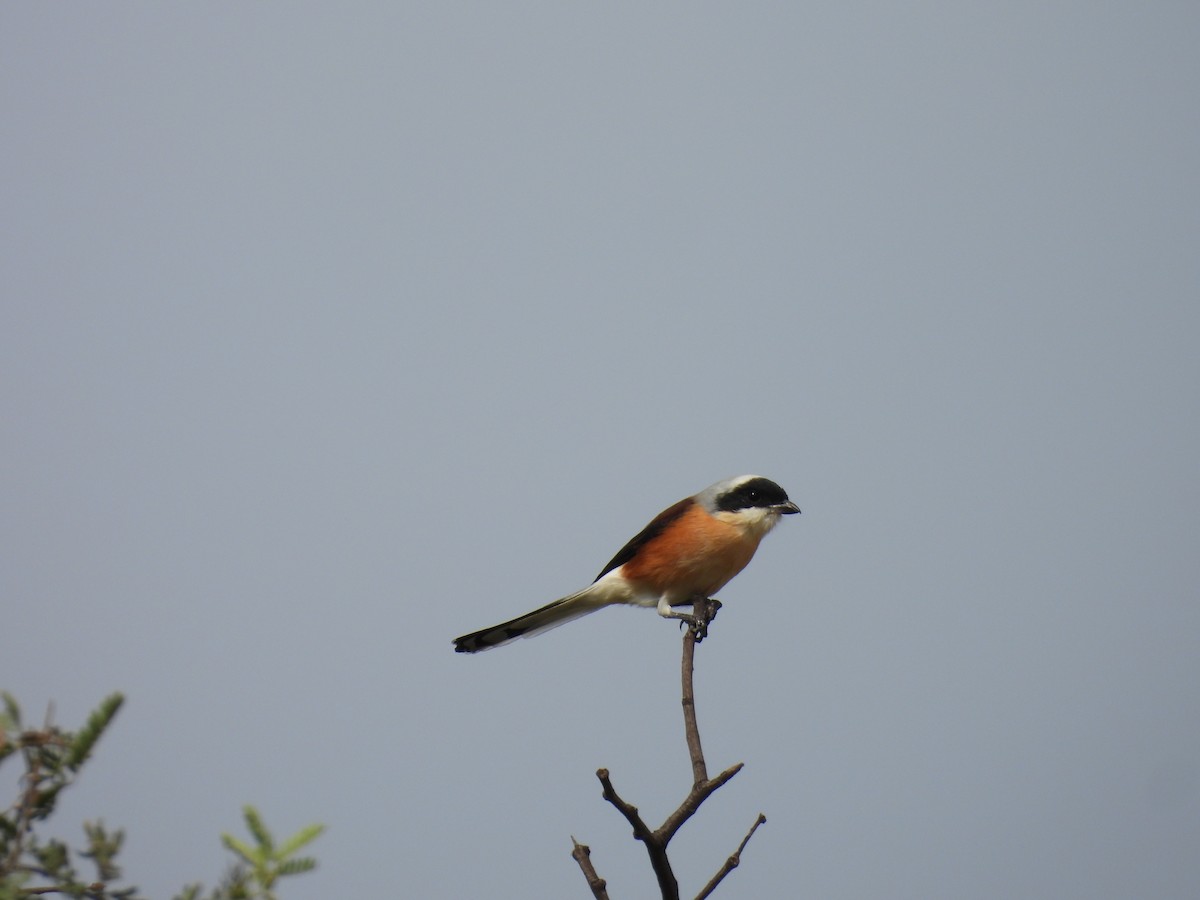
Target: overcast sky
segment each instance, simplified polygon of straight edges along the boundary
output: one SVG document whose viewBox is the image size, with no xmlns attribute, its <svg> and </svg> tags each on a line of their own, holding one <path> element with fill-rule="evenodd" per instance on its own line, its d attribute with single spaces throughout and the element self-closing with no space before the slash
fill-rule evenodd
<svg viewBox="0 0 1200 900">
<path fill-rule="evenodd" d="M 126 874 L 154 899 L 222 871 L 219 831 L 240 829 L 240 805 L 254 802 L 279 834 L 321 820 L 320 870 L 285 886 L 284 897 L 586 898 L 569 837 L 588 843 L 615 900 L 655 894 L 644 852 L 599 792 L 598 766 L 655 825 L 683 798 L 691 779 L 678 707 L 678 629 L 647 610 L 612 609 L 478 657 L 453 654 L 450 639 L 576 591 L 657 511 L 721 478 L 752 471 L 780 482 L 800 505 L 721 595 L 726 607 L 698 658 L 698 712 L 711 768 L 747 764 L 671 845 L 685 895 L 695 895 L 762 811 L 767 817 L 721 895 L 760 898 L 1193 898 L 1200 895 L 1200 10 L 1190 2 L 682 4 L 679 3 L 7 4 L 0 13 L 0 453 L 0 680 L 38 721 L 50 700 L 70 728 L 113 689 L 129 701 L 53 824 L 78 844 L 85 817 L 127 828 Z"/>
</svg>

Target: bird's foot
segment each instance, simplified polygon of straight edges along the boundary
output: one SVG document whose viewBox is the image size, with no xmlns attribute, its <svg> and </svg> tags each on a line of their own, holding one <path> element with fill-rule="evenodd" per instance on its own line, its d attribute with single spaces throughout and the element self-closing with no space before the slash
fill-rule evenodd
<svg viewBox="0 0 1200 900">
<path fill-rule="evenodd" d="M 698 598 L 693 605 L 693 612 L 689 614 L 678 614 L 682 624 L 686 624 L 693 635 L 696 643 L 700 643 L 708 635 L 708 627 L 715 619 L 718 611 L 722 606 L 721 602 L 715 598 Z"/>
</svg>

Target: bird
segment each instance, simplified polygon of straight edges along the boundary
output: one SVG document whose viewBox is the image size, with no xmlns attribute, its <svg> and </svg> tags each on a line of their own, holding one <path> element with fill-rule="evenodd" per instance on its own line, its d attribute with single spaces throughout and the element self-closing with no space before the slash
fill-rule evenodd
<svg viewBox="0 0 1200 900">
<path fill-rule="evenodd" d="M 500 646 L 522 637 L 530 637 L 610 605 L 624 604 L 655 608 L 662 617 L 694 622 L 694 617 L 675 608 L 689 607 L 698 599 L 708 599 L 730 581 L 751 561 L 762 539 L 783 516 L 801 512 L 780 485 L 763 476 L 745 475 L 722 480 L 666 508 L 620 549 L 588 587 L 504 623 L 454 638 L 455 652 L 474 653 Z"/>
</svg>

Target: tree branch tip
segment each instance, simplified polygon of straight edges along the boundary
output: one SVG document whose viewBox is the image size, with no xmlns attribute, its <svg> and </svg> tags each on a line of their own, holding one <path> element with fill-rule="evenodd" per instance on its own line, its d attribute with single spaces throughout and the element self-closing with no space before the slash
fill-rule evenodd
<svg viewBox="0 0 1200 900">
<path fill-rule="evenodd" d="M 608 900 L 606 889 L 606 880 L 597 873 L 590 860 L 590 848 L 586 845 L 580 844 L 572 834 L 571 838 L 574 845 L 571 855 L 576 861 L 589 886 L 596 900 Z"/>
<path fill-rule="evenodd" d="M 732 779 L 735 775 L 739 773 L 745 764 L 739 762 L 718 774 L 717 776 L 702 783 L 698 787 L 707 795 L 712 793 Z"/>
<path fill-rule="evenodd" d="M 767 821 L 765 815 L 759 813 L 757 818 L 733 854 L 729 856 L 721 868 L 697 896 L 696 900 L 704 900 L 709 897 L 726 876 L 740 865 L 740 856 L 759 826 Z"/>
<path fill-rule="evenodd" d="M 755 821 L 741 842 L 734 855 L 734 866 L 737 866 L 741 854 L 760 825 L 765 824 L 767 820 L 764 814 L 759 813 Z"/>
</svg>

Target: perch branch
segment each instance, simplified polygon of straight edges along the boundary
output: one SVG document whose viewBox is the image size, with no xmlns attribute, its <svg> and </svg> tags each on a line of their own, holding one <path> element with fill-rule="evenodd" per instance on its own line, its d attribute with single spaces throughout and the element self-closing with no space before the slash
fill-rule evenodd
<svg viewBox="0 0 1200 900">
<path fill-rule="evenodd" d="M 681 670 L 682 694 L 682 703 L 686 740 L 692 765 L 694 786 L 700 784 L 707 780 L 707 772 L 696 719 L 694 689 L 694 657 L 695 645 L 707 631 L 707 627 L 715 613 L 715 608 L 710 613 L 709 600 L 701 598 L 695 601 L 693 612 L 696 622 L 688 627 L 683 639 L 683 650 Z"/>
<path fill-rule="evenodd" d="M 737 763 L 709 779 L 696 718 L 694 687 L 694 646 L 703 640 L 721 604 L 715 599 L 699 597 L 694 600 L 692 614 L 686 617 L 687 630 L 684 636 L 681 668 L 682 702 L 685 736 L 692 768 L 693 784 L 688 794 L 678 808 L 672 812 L 658 829 L 650 830 L 636 807 L 621 798 L 612 784 L 608 769 L 602 768 L 595 773 L 602 786 L 604 799 L 613 805 L 632 827 L 634 837 L 645 846 L 658 882 L 663 900 L 679 900 L 679 887 L 666 853 L 667 845 L 683 824 L 694 815 L 704 801 L 740 771 L 743 764 Z M 590 861 L 590 850 L 573 839 L 574 856 L 596 898 L 607 898 L 605 881 L 597 875 Z M 753 833 L 766 820 L 761 814 L 738 848 L 704 889 L 699 898 L 708 897 L 721 881 L 740 862 L 740 855 Z"/>
</svg>

